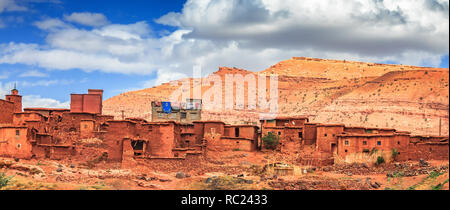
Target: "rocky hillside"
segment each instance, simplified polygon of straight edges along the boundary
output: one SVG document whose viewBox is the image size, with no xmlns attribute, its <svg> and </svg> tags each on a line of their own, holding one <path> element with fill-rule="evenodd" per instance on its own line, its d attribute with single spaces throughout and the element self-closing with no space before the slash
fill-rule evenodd
<svg viewBox="0 0 450 210">
<path fill-rule="evenodd" d="M 233 87 L 225 87 L 225 74 L 232 74 L 279 74 L 279 115 L 286 116 L 309 116 L 313 122 L 328 123 L 344 123 L 348 125 L 357 126 L 392 128 L 405 131 L 410 131 L 414 134 L 429 135 L 439 135 L 439 121 L 442 121 L 442 135 L 449 135 L 449 69 L 432 68 L 398 65 L 392 65 L 306 58 L 293 58 L 281 62 L 261 72 L 253 72 L 240 69 L 223 67 L 213 74 L 221 77 L 223 82 L 223 101 L 225 101 L 225 89 Z M 127 117 L 138 117 L 151 120 L 151 100 L 165 101 L 178 88 L 168 83 L 159 86 L 143 90 L 124 93 L 104 101 L 104 113 L 120 117 L 122 109 Z M 203 120 L 219 120 L 233 124 L 258 122 L 258 111 L 213 109 L 203 112 Z M 205 93 L 210 87 L 203 87 L 201 92 Z M 245 85 L 245 99 L 247 96 L 247 85 Z"/>
</svg>

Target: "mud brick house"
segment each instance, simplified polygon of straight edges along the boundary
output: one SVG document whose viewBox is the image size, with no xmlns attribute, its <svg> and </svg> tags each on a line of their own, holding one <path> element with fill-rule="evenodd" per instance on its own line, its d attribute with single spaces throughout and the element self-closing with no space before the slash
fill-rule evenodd
<svg viewBox="0 0 450 210">
<path fill-rule="evenodd" d="M 301 144 L 305 144 L 305 137 L 307 138 L 306 142 L 310 145 L 314 141 L 315 135 L 315 127 L 313 126 L 311 130 L 311 126 L 316 124 L 309 124 L 309 119 L 306 117 L 280 117 L 273 120 L 261 120 L 262 136 L 269 135 L 267 134 L 271 133 L 280 137 L 281 151 L 294 151 L 299 149 Z M 309 132 L 304 133 L 306 129 Z"/>
<path fill-rule="evenodd" d="M 88 94 L 71 94 L 71 106 L 70 111 L 73 112 L 86 113 L 101 114 L 102 112 L 102 102 L 103 90 L 88 89 Z"/>
<path fill-rule="evenodd" d="M 220 121 L 194 121 L 194 142 L 198 144 L 203 143 L 207 144 L 209 149 L 218 150 L 223 150 L 256 151 L 258 147 L 259 136 L 258 131 L 258 127 L 251 125 L 227 125 Z"/>
<path fill-rule="evenodd" d="M 151 122 L 137 118 L 129 118 L 122 120 L 115 120 L 113 116 L 102 115 L 102 90 L 89 90 L 87 94 L 71 94 L 71 109 L 27 108 L 22 110 L 22 98 L 16 88 L 4 100 L 0 100 L 0 156 L 20 158 L 37 158 L 60 159 L 84 157 L 82 142 L 93 139 L 101 142 L 102 149 L 106 153 L 108 161 L 119 162 L 123 165 L 136 164 L 137 159 L 157 164 L 169 163 L 169 165 L 199 163 L 199 159 L 207 155 L 207 151 L 257 151 L 261 143 L 261 137 L 270 133 L 280 136 L 280 152 L 302 154 L 300 163 L 321 165 L 332 164 L 335 157 L 346 158 L 352 154 L 367 153 L 375 149 L 381 151 L 389 152 L 394 149 L 399 152 L 398 160 L 408 160 L 429 159 L 448 160 L 448 137 L 438 136 L 411 136 L 409 132 L 403 132 L 393 129 L 354 127 L 348 127 L 342 124 L 327 124 L 311 123 L 307 117 L 281 117 L 271 120 L 261 120 L 261 129 L 253 125 L 228 125 L 220 121 L 201 121 L 201 101 L 189 100 L 183 105 L 153 102 L 152 107 L 153 117 L 164 114 Z M 312 153 L 304 153 L 308 148 L 312 149 Z"/>
<path fill-rule="evenodd" d="M 343 124 L 326 124 L 310 123 L 308 119 L 303 117 L 283 117 L 270 120 L 265 120 L 261 121 L 261 129 L 262 137 L 271 133 L 280 136 L 280 143 L 279 150 L 282 152 L 297 152 L 304 149 L 307 146 L 314 146 L 314 151 L 310 154 L 304 155 L 303 160 L 308 160 L 305 162 L 331 163 L 327 160 L 334 159 L 336 156 L 344 159 L 351 154 L 366 153 L 370 153 L 374 150 L 390 153 L 395 149 L 398 153 L 396 160 L 400 161 L 426 159 L 448 160 L 449 148 L 448 137 L 440 136 L 411 136 L 409 132 L 400 131 L 390 128 L 376 128 L 354 127 L 348 127 Z"/>
<path fill-rule="evenodd" d="M 158 102 L 152 102 L 152 121 L 155 122 L 174 121 L 182 123 L 188 123 L 192 124 L 195 121 L 201 121 L 202 105 L 202 101 L 194 99 L 186 99 L 186 102 L 182 103 Z"/>
</svg>

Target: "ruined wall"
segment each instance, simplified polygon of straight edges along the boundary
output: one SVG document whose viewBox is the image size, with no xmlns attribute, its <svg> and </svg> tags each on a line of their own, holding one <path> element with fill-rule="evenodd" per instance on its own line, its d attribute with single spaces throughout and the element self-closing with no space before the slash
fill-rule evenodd
<svg viewBox="0 0 450 210">
<path fill-rule="evenodd" d="M 281 151 L 283 152 L 294 153 L 299 151 L 301 146 L 303 143 L 303 128 L 301 127 L 286 127 L 284 130 L 283 134 L 283 138 L 280 139 L 281 147 Z"/>
<path fill-rule="evenodd" d="M 14 103 L 0 99 L 0 124 L 5 124 L 12 123 L 13 121 L 13 115 L 15 111 Z"/>
<path fill-rule="evenodd" d="M 82 139 L 93 138 L 95 136 L 94 133 L 95 121 L 91 120 L 81 120 L 80 123 L 80 138 Z"/>
</svg>

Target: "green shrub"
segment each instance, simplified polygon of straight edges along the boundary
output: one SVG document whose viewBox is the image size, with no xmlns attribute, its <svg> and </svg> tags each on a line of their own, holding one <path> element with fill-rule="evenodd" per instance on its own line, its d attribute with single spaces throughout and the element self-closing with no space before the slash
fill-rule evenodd
<svg viewBox="0 0 450 210">
<path fill-rule="evenodd" d="M 7 186 L 9 182 L 12 178 L 13 177 L 8 177 L 4 174 L 6 173 L 0 173 L 0 189 L 2 189 L 2 188 Z"/>
<path fill-rule="evenodd" d="M 272 149 L 272 150 L 276 149 L 276 148 L 279 143 L 279 136 L 275 135 L 272 133 L 268 133 L 268 135 L 266 135 L 262 138 L 263 144 L 264 142 L 264 147 L 267 149 Z"/>
<path fill-rule="evenodd" d="M 373 148 L 370 153 L 371 156 L 379 151 L 375 148 Z"/>
<path fill-rule="evenodd" d="M 398 157 L 399 153 L 397 149 L 393 148 L 395 149 L 392 149 L 392 157 L 394 160 Z"/>
<path fill-rule="evenodd" d="M 379 166 L 378 165 L 385 163 L 385 161 L 384 157 L 380 156 L 378 156 L 378 157 L 375 164 L 375 165 Z"/>
</svg>

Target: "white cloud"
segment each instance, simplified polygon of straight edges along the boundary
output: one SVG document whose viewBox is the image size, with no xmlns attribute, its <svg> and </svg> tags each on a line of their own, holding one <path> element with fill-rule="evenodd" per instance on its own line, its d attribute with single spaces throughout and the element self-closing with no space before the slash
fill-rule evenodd
<svg viewBox="0 0 450 210">
<path fill-rule="evenodd" d="M 56 85 L 69 85 L 74 83 L 74 81 L 68 80 L 38 80 L 40 81 L 35 81 L 31 82 L 27 81 L 22 81 L 18 82 L 18 86 L 19 85 L 22 87 L 33 87 L 42 86 L 46 87 Z"/>
<path fill-rule="evenodd" d="M 174 78 L 190 76 L 194 65 L 201 65 L 204 75 L 216 71 L 219 66 L 237 67 L 252 70 L 262 70 L 279 61 L 297 56 L 355 60 L 374 62 L 393 61 L 405 64 L 439 66 L 441 56 L 448 54 L 449 18 L 449 0 L 387 0 L 383 1 L 371 0 L 344 1 L 288 0 L 204 0 L 200 1 L 188 0 L 181 13 L 170 13 L 158 19 L 157 23 L 173 26 L 177 29 L 170 33 L 159 33 L 162 37 L 157 37 L 146 22 L 139 22 L 132 24 L 100 24 L 91 29 L 83 29 L 57 18 L 36 22 L 35 25 L 48 33 L 45 45 L 14 43 L 0 44 L 0 63 L 23 64 L 57 70 L 81 69 L 88 72 L 95 71 L 114 73 L 149 75 L 157 73 L 157 78 L 146 83 L 146 86 L 156 85 Z M 75 13 L 63 19 L 82 24 L 100 23 L 107 18 L 99 14 L 87 13 Z"/>
<path fill-rule="evenodd" d="M 105 16 L 104 15 L 99 13 L 94 13 L 85 12 L 81 13 L 73 13 L 70 15 L 66 15 L 65 14 L 64 19 L 70 22 L 72 22 L 84 25 L 96 27 L 107 25 L 109 22 Z"/>
<path fill-rule="evenodd" d="M 28 9 L 24 6 L 19 5 L 13 0 L 0 0 L 0 13 L 1 13 L 5 11 L 25 11 Z"/>
<path fill-rule="evenodd" d="M 34 23 L 35 26 L 42 30 L 47 30 L 51 31 L 67 29 L 71 28 L 72 26 L 56 18 L 50 18 L 42 21 L 38 21 Z"/>
<path fill-rule="evenodd" d="M 23 73 L 18 76 L 20 77 L 49 77 L 49 75 L 45 73 L 35 70 L 31 70 L 29 71 L 23 72 Z"/>
<path fill-rule="evenodd" d="M 59 101 L 54 99 L 48 98 L 42 98 L 41 96 L 37 95 L 24 95 L 22 101 L 24 109 L 25 108 L 70 108 L 70 101 L 62 102 Z M 10 94 L 10 90 L 14 87 L 14 83 L 12 82 L 7 83 L 3 84 L 4 83 L 0 82 L 0 99 L 5 99 L 5 95 Z"/>
<path fill-rule="evenodd" d="M 27 96 L 23 96 L 23 107 L 26 108 L 70 108 L 70 102 L 68 101 L 64 102 L 60 102 L 60 101 L 48 98 L 42 98 L 41 96 L 37 95 L 25 95 Z"/>
</svg>

